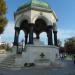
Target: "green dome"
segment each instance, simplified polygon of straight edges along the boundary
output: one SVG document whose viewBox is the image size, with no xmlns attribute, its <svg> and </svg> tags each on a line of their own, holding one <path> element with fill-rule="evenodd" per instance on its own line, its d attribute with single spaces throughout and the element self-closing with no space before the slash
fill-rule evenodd
<svg viewBox="0 0 75 75">
<path fill-rule="evenodd" d="M 29 6 L 32 7 L 33 6 L 40 7 L 48 9 L 50 9 L 49 5 L 47 5 L 49 4 L 41 0 L 30 0 L 30 1 L 19 7 L 17 11 L 19 11 L 19 10 Z"/>
<path fill-rule="evenodd" d="M 31 3 L 31 5 L 33 5 L 41 7 L 49 8 L 49 7 L 48 3 L 44 2 L 40 0 L 32 0 Z"/>
</svg>

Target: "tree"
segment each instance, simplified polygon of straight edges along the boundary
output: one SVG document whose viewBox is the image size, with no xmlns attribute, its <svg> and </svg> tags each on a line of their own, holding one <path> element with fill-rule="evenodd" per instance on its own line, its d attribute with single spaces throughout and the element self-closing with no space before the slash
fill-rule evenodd
<svg viewBox="0 0 75 75">
<path fill-rule="evenodd" d="M 0 34 L 2 34 L 4 30 L 4 29 L 7 24 L 6 11 L 7 9 L 5 0 L 0 0 Z"/>
<path fill-rule="evenodd" d="M 69 38 L 65 40 L 64 47 L 67 53 L 72 54 L 74 54 L 75 52 L 75 37 L 71 37 L 73 38 Z"/>
<path fill-rule="evenodd" d="M 59 53 L 65 53 L 65 51 L 64 47 L 59 47 Z"/>
<path fill-rule="evenodd" d="M 65 51 L 64 47 L 62 47 L 62 43 L 60 39 L 57 40 L 57 41 L 59 49 L 59 53 L 64 53 Z"/>
</svg>

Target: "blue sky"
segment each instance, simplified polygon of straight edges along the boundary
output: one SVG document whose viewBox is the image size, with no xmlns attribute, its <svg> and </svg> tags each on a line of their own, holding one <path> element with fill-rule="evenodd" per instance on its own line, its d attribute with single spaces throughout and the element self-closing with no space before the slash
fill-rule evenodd
<svg viewBox="0 0 75 75">
<path fill-rule="evenodd" d="M 57 23 L 58 31 L 58 37 L 63 43 L 65 39 L 70 37 L 75 36 L 75 0 L 41 0 L 44 1 L 48 2 L 51 8 L 55 11 L 57 16 L 59 20 Z M 17 8 L 28 1 L 30 0 L 6 0 L 8 10 L 7 11 L 8 24 L 6 28 L 5 29 L 4 33 L 1 35 L 1 39 L 4 41 L 9 41 L 10 39 L 11 43 L 14 39 L 14 27 L 15 23 L 14 20 L 14 16 L 13 15 Z M 44 39 L 43 36 L 42 38 Z M 22 35 L 21 36 L 22 38 Z"/>
</svg>

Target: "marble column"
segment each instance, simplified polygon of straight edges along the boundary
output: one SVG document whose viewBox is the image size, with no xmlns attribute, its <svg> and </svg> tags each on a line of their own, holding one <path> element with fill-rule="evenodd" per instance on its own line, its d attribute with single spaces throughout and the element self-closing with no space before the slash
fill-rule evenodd
<svg viewBox="0 0 75 75">
<path fill-rule="evenodd" d="M 25 32 L 25 46 L 27 44 L 28 34 L 28 32 Z"/>
<path fill-rule="evenodd" d="M 29 24 L 30 28 L 29 35 L 29 44 L 33 44 L 33 24 Z"/>
<path fill-rule="evenodd" d="M 15 29 L 15 34 L 14 41 L 13 45 L 16 46 L 18 45 L 18 41 L 20 29 L 21 28 L 17 27 Z"/>
<path fill-rule="evenodd" d="M 36 35 L 36 39 L 39 39 L 39 33 L 37 31 Z"/>
<path fill-rule="evenodd" d="M 49 26 L 47 27 L 47 31 L 48 41 L 48 45 L 53 45 L 53 43 L 52 32 L 53 26 Z"/>
<path fill-rule="evenodd" d="M 58 45 L 57 42 L 57 31 L 53 31 L 54 35 L 54 45 L 57 46 Z"/>
</svg>

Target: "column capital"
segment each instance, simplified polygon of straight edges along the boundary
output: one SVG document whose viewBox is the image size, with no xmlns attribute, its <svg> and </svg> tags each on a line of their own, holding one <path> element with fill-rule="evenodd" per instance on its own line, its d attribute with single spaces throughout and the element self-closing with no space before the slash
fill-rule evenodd
<svg viewBox="0 0 75 75">
<path fill-rule="evenodd" d="M 57 31 L 57 25 L 55 24 L 53 24 L 53 31 Z"/>
<path fill-rule="evenodd" d="M 57 33 L 59 31 L 53 31 L 53 33 Z"/>
<path fill-rule="evenodd" d="M 20 30 L 20 28 L 19 27 L 15 27 L 15 30 Z"/>
<path fill-rule="evenodd" d="M 34 26 L 36 24 L 32 23 L 29 23 L 29 26 Z"/>
<path fill-rule="evenodd" d="M 53 26 L 52 25 L 48 25 L 47 28 L 53 28 Z"/>
<path fill-rule="evenodd" d="M 51 25 L 47 26 L 47 32 L 53 29 L 53 27 L 54 26 Z"/>
</svg>

